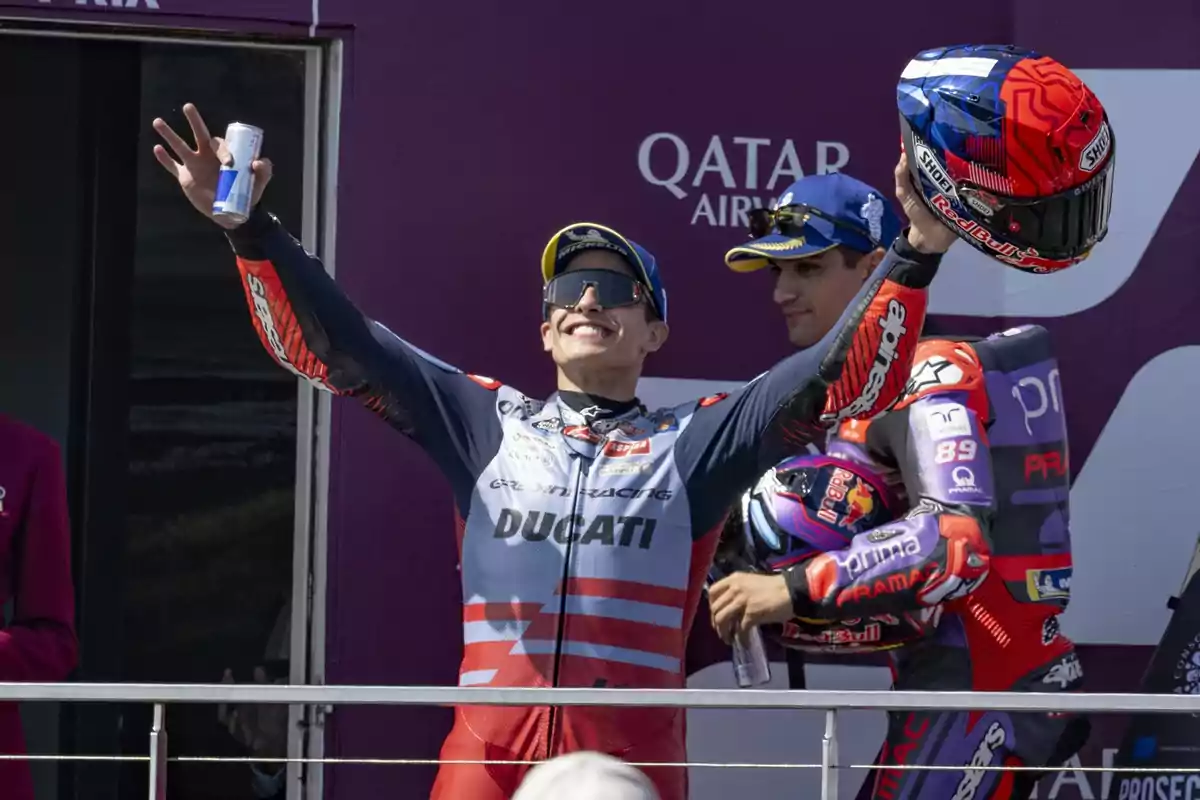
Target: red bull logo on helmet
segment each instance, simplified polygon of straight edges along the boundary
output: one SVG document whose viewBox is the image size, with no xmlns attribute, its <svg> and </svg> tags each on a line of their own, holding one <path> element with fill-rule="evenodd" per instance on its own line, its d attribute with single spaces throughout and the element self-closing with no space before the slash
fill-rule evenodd
<svg viewBox="0 0 1200 800">
<path fill-rule="evenodd" d="M 816 516 L 828 524 L 851 528 L 863 519 L 870 516 L 876 507 L 872 489 L 853 473 L 840 467 L 835 469 L 827 485 Z"/>
<path fill-rule="evenodd" d="M 870 491 L 865 488 L 860 479 L 846 496 L 846 509 L 842 524 L 846 527 L 851 527 L 872 513 L 875 507 Z"/>
</svg>

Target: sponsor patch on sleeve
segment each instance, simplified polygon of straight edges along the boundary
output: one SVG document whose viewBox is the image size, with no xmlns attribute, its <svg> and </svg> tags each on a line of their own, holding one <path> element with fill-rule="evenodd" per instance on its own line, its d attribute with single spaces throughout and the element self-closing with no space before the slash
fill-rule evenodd
<svg viewBox="0 0 1200 800">
<path fill-rule="evenodd" d="M 930 439 L 936 441 L 957 437 L 972 435 L 969 413 L 966 407 L 959 403 L 939 403 L 921 408 L 917 416 L 921 419 Z"/>
</svg>

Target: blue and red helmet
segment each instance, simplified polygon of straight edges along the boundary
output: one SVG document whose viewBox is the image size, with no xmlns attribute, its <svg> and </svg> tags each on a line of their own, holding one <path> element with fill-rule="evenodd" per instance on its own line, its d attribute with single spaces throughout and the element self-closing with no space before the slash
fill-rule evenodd
<svg viewBox="0 0 1200 800">
<path fill-rule="evenodd" d="M 802 455 L 785 460 L 764 475 L 747 496 L 744 508 L 755 560 L 760 568 L 774 572 L 802 562 L 820 553 L 846 548 L 853 537 L 895 519 L 900 505 L 881 477 L 853 461 L 822 455 Z"/>
<path fill-rule="evenodd" d="M 1013 46 L 965 45 L 921 51 L 904 67 L 897 88 L 903 143 L 913 180 L 927 206 L 966 242 L 1002 263 L 1032 273 L 1051 273 L 1082 261 L 1106 235 L 1112 198 L 1115 139 L 1105 108 L 1082 80 L 1060 63 L 1038 53 Z"/>
</svg>

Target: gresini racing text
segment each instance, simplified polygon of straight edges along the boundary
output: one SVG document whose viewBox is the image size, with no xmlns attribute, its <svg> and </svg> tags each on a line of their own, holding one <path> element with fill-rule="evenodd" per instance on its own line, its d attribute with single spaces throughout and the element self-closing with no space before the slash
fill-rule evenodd
<svg viewBox="0 0 1200 800">
<path fill-rule="evenodd" d="M 643 499 L 650 499 L 658 501 L 668 501 L 673 497 L 672 489 L 639 487 L 582 487 L 576 492 L 579 496 L 597 499 L 606 499 L 610 498 L 630 500 Z M 498 478 L 491 481 L 490 488 L 496 489 L 505 488 L 519 492 L 528 492 L 560 497 L 568 497 L 572 493 L 568 487 L 553 485 L 523 482 L 519 480 Z"/>
</svg>

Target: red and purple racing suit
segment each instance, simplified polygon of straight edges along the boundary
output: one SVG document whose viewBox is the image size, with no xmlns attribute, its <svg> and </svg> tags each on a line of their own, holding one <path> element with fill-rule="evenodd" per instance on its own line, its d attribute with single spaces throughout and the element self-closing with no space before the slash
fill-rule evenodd
<svg viewBox="0 0 1200 800">
<path fill-rule="evenodd" d="M 828 454 L 857 462 L 880 475 L 906 498 L 910 511 L 901 518 L 856 536 L 845 550 L 827 552 L 786 571 L 799 616 L 875 624 L 893 615 L 942 608 L 933 634 L 888 652 L 897 690 L 1070 691 L 1080 688 L 1083 674 L 1072 643 L 1059 632 L 1058 618 L 1069 600 L 1072 566 L 1069 532 L 1069 463 L 1058 369 L 1044 328 L 1026 325 L 980 340 L 923 339 L 904 395 L 893 410 L 871 421 L 845 421 L 828 445 Z M 987 771 L 982 767 L 1057 765 L 1078 750 L 1087 736 L 1086 721 L 1057 714 L 974 712 L 892 713 L 878 764 L 962 766 L 962 770 L 877 769 L 869 796 L 877 800 L 1013 800 L 1029 796 L 1037 773 Z"/>
<path fill-rule="evenodd" d="M 464 686 L 677 688 L 684 686 L 683 656 L 704 579 L 728 507 L 761 472 L 823 433 L 815 423 L 877 413 L 895 401 L 908 377 L 938 257 L 920 256 L 899 240 L 834 330 L 817 346 L 791 356 L 737 391 L 651 412 L 635 402 L 622 409 L 576 403 L 564 394 L 538 401 L 492 379 L 463 373 L 412 346 L 377 322 L 364 317 L 309 254 L 267 213 L 258 209 L 247 223 L 230 234 L 257 332 L 277 362 L 326 391 L 356 398 L 425 450 L 449 480 L 460 519 L 458 535 L 462 570 L 464 652 L 459 681 Z M 635 762 L 685 761 L 684 715 L 672 709 L 462 707 L 442 751 L 442 759 L 460 761 L 538 760 L 578 749 L 601 751 Z M 528 766 L 461 764 L 441 768 L 432 795 L 440 800 L 499 800 L 512 794 Z M 648 769 L 664 800 L 685 800 L 687 783 L 684 768 Z"/>
</svg>

